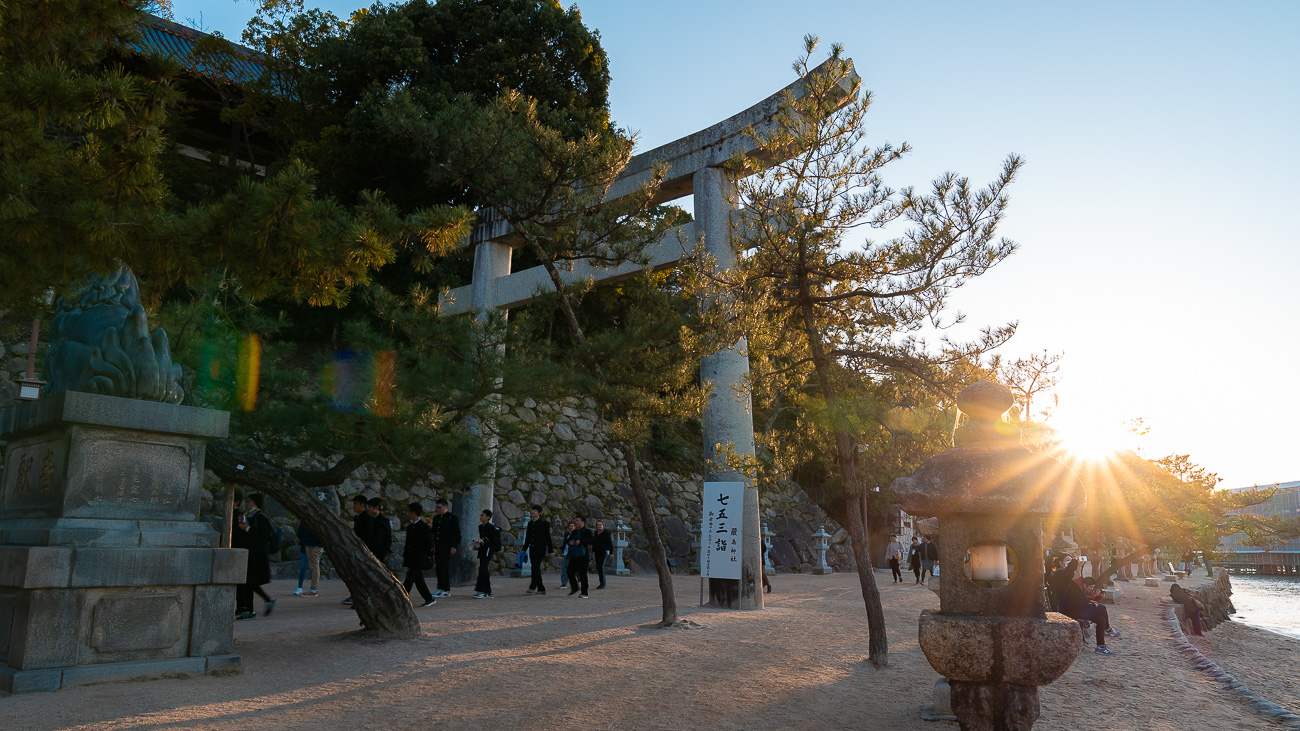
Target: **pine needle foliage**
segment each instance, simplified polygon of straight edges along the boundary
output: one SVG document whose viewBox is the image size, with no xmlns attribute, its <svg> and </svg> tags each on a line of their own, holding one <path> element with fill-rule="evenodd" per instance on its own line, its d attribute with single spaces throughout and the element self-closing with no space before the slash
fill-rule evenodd
<svg viewBox="0 0 1300 731">
<path fill-rule="evenodd" d="M 872 433 L 895 407 L 902 375 L 942 392 L 952 387 L 954 369 L 971 364 L 1011 335 L 1013 327 L 986 329 L 974 343 L 944 341 L 932 349 L 919 336 L 924 327 L 946 328 L 961 317 L 945 319 L 948 294 L 1012 254 L 1017 245 L 995 235 L 1008 203 L 1006 192 L 1022 162 L 1009 156 L 996 180 L 981 190 L 954 172 L 938 177 L 928 193 L 887 187 L 881 170 L 910 151 L 909 145 L 867 144 L 866 118 L 873 98 L 851 74 L 840 45 L 834 46 L 823 71 L 814 72 L 809 61 L 819 41 L 810 35 L 794 69 L 807 85 L 801 98 L 786 94 L 774 128 L 748 131 L 759 144 L 760 154 L 732 160 L 745 215 L 735 231 L 747 252 L 730 273 L 710 275 L 720 306 L 709 308 L 705 330 L 730 343 L 747 337 L 755 391 L 803 402 L 803 418 L 815 418 L 833 446 L 824 472 L 832 491 L 857 502 L 870 487 L 860 473 L 858 446 L 878 441 Z M 846 513 L 870 627 L 869 660 L 879 666 L 888 662 L 883 613 L 873 575 L 869 538 L 861 510 L 847 509 Z M 904 227 L 902 234 L 880 241 L 852 236 L 897 225 Z M 864 401 L 877 404 L 870 429 L 871 409 L 864 409 Z"/>
</svg>

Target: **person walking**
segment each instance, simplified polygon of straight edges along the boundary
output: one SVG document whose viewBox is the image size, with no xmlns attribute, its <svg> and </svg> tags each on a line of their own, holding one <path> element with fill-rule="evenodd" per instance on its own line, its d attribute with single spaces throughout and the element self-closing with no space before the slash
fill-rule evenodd
<svg viewBox="0 0 1300 731">
<path fill-rule="evenodd" d="M 376 496 L 367 501 L 367 511 L 372 521 L 369 538 L 366 542 L 367 546 L 379 561 L 387 568 L 386 559 L 391 552 L 392 540 L 392 527 L 389 518 L 381 514 L 382 500 Z"/>
<path fill-rule="evenodd" d="M 605 523 L 601 520 L 597 520 L 595 524 L 595 531 L 592 537 L 592 543 L 593 557 L 598 578 L 597 590 L 606 588 L 605 562 L 608 555 L 613 552 L 612 534 L 605 530 Z"/>
<path fill-rule="evenodd" d="M 897 534 L 891 534 L 890 541 L 886 551 L 886 559 L 892 573 L 893 579 L 893 583 L 897 584 L 902 582 L 902 577 L 900 569 L 900 564 L 903 558 L 904 550 L 904 546 L 898 539 Z"/>
<path fill-rule="evenodd" d="M 261 586 L 270 582 L 270 548 L 275 537 L 272 533 L 278 530 L 261 511 L 265 498 L 259 493 L 252 493 L 245 499 L 244 512 L 240 517 L 238 530 L 232 534 L 232 545 L 238 535 L 239 543 L 234 547 L 247 549 L 248 557 L 245 583 L 237 588 L 237 619 L 246 620 L 255 618 L 253 594 L 260 595 L 265 601 L 264 615 L 268 616 L 274 611 L 277 601 L 268 595 Z"/>
<path fill-rule="evenodd" d="M 909 567 L 915 575 L 914 585 L 921 584 L 922 553 L 923 549 L 917 537 L 913 536 L 911 540 L 908 556 Z"/>
<path fill-rule="evenodd" d="M 589 541 L 585 532 L 580 526 L 578 520 L 574 519 L 569 521 L 563 543 L 568 566 L 567 572 L 568 583 L 571 588 L 569 596 L 577 595 L 581 598 L 588 598 L 588 585 L 587 570 Z"/>
<path fill-rule="evenodd" d="M 320 561 L 323 550 L 323 543 L 300 521 L 296 530 L 296 534 L 300 548 L 300 562 L 298 580 L 298 584 L 293 594 L 299 596 L 314 597 L 318 595 L 318 590 L 320 571 Z M 304 581 L 309 573 L 311 578 L 310 589 L 304 593 L 303 587 Z"/>
<path fill-rule="evenodd" d="M 426 607 L 433 606 L 437 603 L 426 583 L 424 571 L 432 567 L 433 542 L 431 529 L 423 519 L 422 503 L 414 502 L 407 507 L 409 524 L 406 529 L 406 538 L 403 554 L 403 566 L 408 570 L 403 585 L 409 596 L 413 587 L 417 589 L 423 601 L 421 606 Z"/>
<path fill-rule="evenodd" d="M 531 578 L 527 593 L 542 595 L 546 593 L 542 576 L 544 561 L 555 556 L 555 551 L 549 522 L 541 517 L 541 505 L 532 505 L 530 511 L 530 520 L 526 527 L 525 542 L 525 547 L 529 555 Z"/>
<path fill-rule="evenodd" d="M 939 550 L 936 544 L 930 536 L 924 536 L 924 542 L 921 547 L 923 553 L 921 557 L 922 569 L 921 583 L 924 585 L 926 576 L 933 577 L 934 568 L 939 559 Z"/>
<path fill-rule="evenodd" d="M 450 596 L 450 570 L 451 556 L 455 555 L 462 538 L 458 518 L 449 511 L 449 502 L 444 498 L 438 498 L 435 504 L 435 514 L 431 522 L 434 546 L 437 587 L 433 595 L 440 598 Z"/>
<path fill-rule="evenodd" d="M 374 521 L 367 511 L 367 500 L 364 495 L 358 494 L 353 497 L 351 502 L 352 510 L 354 514 L 353 525 L 354 534 L 361 540 L 363 544 L 368 544 Z M 341 602 L 349 606 L 352 602 L 352 596 L 348 596 Z"/>
<path fill-rule="evenodd" d="M 479 537 L 473 541 L 473 548 L 477 550 L 478 566 L 478 575 L 475 590 L 474 598 L 493 598 L 490 581 L 491 557 L 501 548 L 500 529 L 491 523 L 493 512 L 485 508 L 480 514 L 478 530 Z"/>
</svg>

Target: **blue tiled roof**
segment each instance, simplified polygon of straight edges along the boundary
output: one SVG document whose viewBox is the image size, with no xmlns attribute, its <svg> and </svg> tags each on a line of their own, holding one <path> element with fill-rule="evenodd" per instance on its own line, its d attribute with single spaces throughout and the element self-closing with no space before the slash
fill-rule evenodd
<svg viewBox="0 0 1300 731">
<path fill-rule="evenodd" d="M 217 64 L 212 60 L 195 54 L 197 41 L 209 35 L 152 15 L 145 15 L 140 25 L 141 36 L 138 42 L 132 42 L 133 49 L 142 54 L 155 54 L 171 59 L 192 73 L 225 80 L 239 84 L 256 80 L 264 71 L 260 53 L 240 45 L 227 41 L 229 56 Z"/>
</svg>

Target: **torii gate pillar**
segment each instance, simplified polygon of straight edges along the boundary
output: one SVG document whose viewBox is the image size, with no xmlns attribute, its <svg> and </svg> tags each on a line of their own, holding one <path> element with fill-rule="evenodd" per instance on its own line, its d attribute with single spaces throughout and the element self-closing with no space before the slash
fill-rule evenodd
<svg viewBox="0 0 1300 731">
<path fill-rule="evenodd" d="M 469 420 L 467 428 L 483 437 L 489 460 L 488 470 L 482 482 L 471 486 L 468 493 L 457 493 L 452 496 L 452 510 L 458 518 L 462 540 L 452 561 L 452 583 L 458 585 L 474 581 L 477 574 L 477 553 L 470 548 L 470 542 L 478 537 L 479 516 L 482 510 L 493 509 L 496 466 L 497 438 L 493 433 L 483 434 L 482 425 L 475 420 Z M 482 327 L 495 307 L 497 283 L 511 272 L 511 248 L 508 244 L 484 239 L 475 245 L 472 285 L 470 296 L 470 306 L 477 321 Z M 492 403 L 488 413 L 496 413 L 500 407 L 499 403 Z M 508 310 L 502 310 L 502 316 L 508 315 Z"/>
<path fill-rule="evenodd" d="M 747 342 L 743 338 L 734 345 L 703 358 L 701 362 L 701 380 L 709 389 L 703 411 L 703 435 L 706 461 L 705 481 L 740 481 L 745 483 L 742 508 L 741 579 L 709 579 L 709 606 L 736 609 L 763 609 L 759 503 L 758 490 L 752 479 L 717 458 L 719 452 L 743 459 L 752 458 L 755 454 L 747 349 Z M 704 167 L 693 174 L 694 212 L 698 235 L 702 236 L 704 248 L 717 269 L 730 269 L 736 265 L 736 255 L 731 236 L 737 205 L 736 191 L 732 175 L 723 167 Z"/>
</svg>

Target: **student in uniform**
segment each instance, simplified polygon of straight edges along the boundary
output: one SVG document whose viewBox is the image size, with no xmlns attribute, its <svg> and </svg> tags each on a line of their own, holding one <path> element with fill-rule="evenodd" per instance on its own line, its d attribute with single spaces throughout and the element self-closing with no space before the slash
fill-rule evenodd
<svg viewBox="0 0 1300 731">
<path fill-rule="evenodd" d="M 423 512 L 422 503 L 414 502 L 408 506 L 408 518 L 410 522 L 406 530 L 406 539 L 403 555 L 403 566 L 408 569 L 403 585 L 409 595 L 413 587 L 418 590 L 423 600 L 423 607 L 433 606 L 437 603 L 426 583 L 423 571 L 431 568 L 433 547 L 431 528 L 422 518 Z"/>
<path fill-rule="evenodd" d="M 493 598 L 490 581 L 491 557 L 501 548 L 500 529 L 491 523 L 493 512 L 485 509 L 481 512 L 478 533 L 479 537 L 473 543 L 473 547 L 477 550 L 478 564 L 478 577 L 476 585 L 474 598 Z"/>
</svg>

